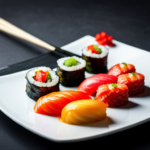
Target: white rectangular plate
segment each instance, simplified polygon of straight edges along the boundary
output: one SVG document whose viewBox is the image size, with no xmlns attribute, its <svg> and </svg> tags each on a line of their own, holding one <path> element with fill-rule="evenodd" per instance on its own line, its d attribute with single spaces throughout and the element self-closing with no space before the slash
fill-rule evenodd
<svg viewBox="0 0 150 150">
<path fill-rule="evenodd" d="M 34 113 L 33 108 L 35 102 L 28 98 L 25 92 L 26 82 L 25 77 L 27 70 L 20 72 L 0 77 L 0 107 L 3 112 L 9 117 L 16 122 L 27 129 L 43 137 L 57 142 L 61 142 L 78 141 L 90 139 L 107 135 L 123 130 L 127 129 L 142 123 L 148 121 L 150 117 L 150 80 L 149 76 L 150 74 L 150 70 L 146 69 L 150 62 L 150 53 L 128 45 L 122 43 L 114 40 L 116 47 L 110 48 L 109 52 L 108 63 L 108 68 L 118 63 L 125 62 L 130 63 L 135 65 L 137 72 L 141 73 L 145 75 L 145 79 L 146 91 L 142 94 L 135 97 L 129 98 L 129 103 L 123 107 L 117 108 L 107 108 L 107 119 L 101 122 L 95 123 L 88 125 L 79 126 L 75 125 L 70 125 L 59 122 L 57 117 L 46 116 Z M 84 37 L 63 47 L 62 48 L 81 55 L 81 51 L 84 47 L 89 45 L 95 43 L 94 38 L 90 36 L 84 36 Z M 74 88 L 66 88 L 60 85 L 61 90 L 73 89 Z M 86 73 L 86 77 L 91 76 Z"/>
</svg>

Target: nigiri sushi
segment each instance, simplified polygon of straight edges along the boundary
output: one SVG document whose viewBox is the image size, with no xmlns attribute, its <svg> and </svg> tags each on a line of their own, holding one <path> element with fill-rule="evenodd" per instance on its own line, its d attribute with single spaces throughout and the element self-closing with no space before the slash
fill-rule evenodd
<svg viewBox="0 0 150 150">
<path fill-rule="evenodd" d="M 96 122 L 102 120 L 106 118 L 106 108 L 109 106 L 106 104 L 98 101 L 87 99 L 85 100 L 75 101 L 68 104 L 64 107 L 62 111 L 61 116 L 58 120 L 64 123 L 78 125 L 90 123 Z"/>
<path fill-rule="evenodd" d="M 117 83 L 117 77 L 112 75 L 102 74 L 99 74 L 92 76 L 86 79 L 81 83 L 77 89 L 77 91 L 84 91 L 88 93 L 90 95 L 92 95 L 96 93 L 96 91 L 100 85 L 112 83 Z"/>
<path fill-rule="evenodd" d="M 113 75 L 118 77 L 119 75 L 127 73 L 135 72 L 136 70 L 135 66 L 131 64 L 128 64 L 124 62 L 120 63 L 119 63 L 110 68 L 107 74 L 109 75 Z"/>
<path fill-rule="evenodd" d="M 61 114 L 61 112 L 63 108 L 64 107 L 69 103 L 73 101 L 85 99 L 91 99 L 91 98 L 87 93 L 80 91 L 75 91 L 70 90 L 66 91 L 54 92 L 46 95 L 40 98 L 39 98 L 34 107 L 34 111 L 37 113 L 53 116 L 60 116 Z"/>
<path fill-rule="evenodd" d="M 145 91 L 144 80 L 145 78 L 143 74 L 135 72 L 135 73 L 133 72 L 131 73 L 129 73 L 121 75 L 118 77 L 118 83 L 127 85 L 129 90 L 129 96 L 133 96 L 141 93 Z"/>
<path fill-rule="evenodd" d="M 127 86 L 122 84 L 118 84 L 114 83 L 115 84 L 108 84 L 102 85 L 98 88 L 96 96 L 96 100 L 103 102 L 107 104 L 108 104 L 109 107 L 118 107 L 124 105 L 128 103 L 128 88 Z"/>
</svg>

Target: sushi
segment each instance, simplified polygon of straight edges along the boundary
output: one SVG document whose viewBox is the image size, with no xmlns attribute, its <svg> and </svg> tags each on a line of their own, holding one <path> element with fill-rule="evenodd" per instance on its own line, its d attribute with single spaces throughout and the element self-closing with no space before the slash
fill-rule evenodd
<svg viewBox="0 0 150 150">
<path fill-rule="evenodd" d="M 86 67 L 85 67 L 87 72 L 92 73 L 106 73 L 107 71 L 107 60 L 108 52 L 108 48 L 104 47 L 106 46 L 98 45 L 89 45 L 89 46 L 83 49 L 82 57 L 86 62 Z"/>
<path fill-rule="evenodd" d="M 100 121 L 106 118 L 106 108 L 109 106 L 106 104 L 98 101 L 92 100 L 87 99 L 85 100 L 75 101 L 68 104 L 64 107 L 62 111 L 61 116 L 58 120 L 64 123 L 70 124 L 79 125 Z"/>
<path fill-rule="evenodd" d="M 135 66 L 131 64 L 128 64 L 124 62 L 120 63 L 119 63 L 110 68 L 107 74 L 109 75 L 113 75 L 118 77 L 119 75 L 127 73 L 135 72 L 136 70 Z"/>
<path fill-rule="evenodd" d="M 28 71 L 26 75 L 27 82 L 26 85 L 26 92 L 28 96 L 32 99 L 36 101 L 42 96 L 47 94 L 51 92 L 54 92 L 59 91 L 59 76 L 53 71 L 48 67 L 38 67 L 34 68 Z"/>
<path fill-rule="evenodd" d="M 81 83 L 77 89 L 77 91 L 84 91 L 88 93 L 90 95 L 92 95 L 96 93 L 96 91 L 100 85 L 112 83 L 117 83 L 117 77 L 112 75 L 102 74 L 99 74 L 92 76 L 86 79 Z"/>
<path fill-rule="evenodd" d="M 70 87 L 79 85 L 85 78 L 85 69 L 86 61 L 81 58 L 79 58 L 75 56 L 71 57 L 68 57 L 62 58 L 57 61 L 58 66 L 57 73 L 60 78 L 60 82 L 62 85 Z"/>
<path fill-rule="evenodd" d="M 109 107 L 118 107 L 124 105 L 128 103 L 128 88 L 127 86 L 122 84 L 118 84 L 114 83 L 115 84 L 107 84 L 99 86 L 98 91 L 97 89 L 96 97 L 95 99 L 97 100 L 105 103 L 108 104 Z"/>
<path fill-rule="evenodd" d="M 145 91 L 144 80 L 145 78 L 143 74 L 135 72 L 131 72 L 133 73 L 129 73 L 121 75 L 118 77 L 118 83 L 127 85 L 129 90 L 129 96 L 133 96 L 141 93 Z"/>
<path fill-rule="evenodd" d="M 91 99 L 91 98 L 87 93 L 79 91 L 75 91 L 69 90 L 68 91 L 64 91 L 54 92 L 46 95 L 40 98 L 39 98 L 34 107 L 34 111 L 37 113 L 46 115 L 55 116 L 60 116 L 61 114 L 62 109 L 69 103 L 73 101 L 85 99 Z"/>
</svg>

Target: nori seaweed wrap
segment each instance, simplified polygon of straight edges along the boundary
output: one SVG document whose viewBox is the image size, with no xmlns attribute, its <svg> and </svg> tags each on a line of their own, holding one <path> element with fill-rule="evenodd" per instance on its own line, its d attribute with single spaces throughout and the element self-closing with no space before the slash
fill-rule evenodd
<svg viewBox="0 0 150 150">
<path fill-rule="evenodd" d="M 79 58 L 74 56 L 72 57 L 68 57 L 62 58 L 57 61 L 58 66 L 57 71 L 57 73 L 60 78 L 60 82 L 62 85 L 70 87 L 77 86 L 85 79 L 85 69 L 86 61 L 81 58 Z M 71 59 L 69 58 L 73 58 L 78 62 L 72 66 L 67 66 L 65 65 L 65 61 Z"/>
<path fill-rule="evenodd" d="M 87 49 L 88 48 L 84 48 L 83 50 L 82 57 L 86 62 L 86 66 L 85 68 L 87 72 L 92 73 L 107 73 L 108 69 L 107 71 L 107 63 L 108 49 L 106 47 L 102 46 L 98 46 L 99 49 L 101 49 L 101 53 L 100 54 L 92 53 L 93 52 L 89 50 L 88 52 Z"/>
<path fill-rule="evenodd" d="M 57 74 L 56 76 L 56 73 L 49 68 L 47 67 L 36 67 L 38 68 L 34 68 L 28 71 L 26 75 L 27 82 L 26 85 L 26 92 L 29 97 L 34 100 L 37 101 L 40 97 L 52 92 L 59 91 L 59 78 Z M 48 71 L 50 73 L 51 77 L 51 81 L 45 83 L 41 82 L 35 80 L 34 77 L 36 73 L 36 70 Z"/>
</svg>

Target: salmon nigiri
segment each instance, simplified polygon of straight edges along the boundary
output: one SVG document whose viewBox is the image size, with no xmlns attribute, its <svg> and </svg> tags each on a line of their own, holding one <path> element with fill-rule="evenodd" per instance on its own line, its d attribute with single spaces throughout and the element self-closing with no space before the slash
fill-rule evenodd
<svg viewBox="0 0 150 150">
<path fill-rule="evenodd" d="M 102 102 L 101 102 L 94 100 L 87 99 L 85 100 L 75 101 L 68 104 L 64 107 L 62 111 L 61 116 L 58 120 L 64 123 L 78 125 L 84 124 L 91 123 L 95 122 L 100 121 L 106 118 L 106 109 L 108 106 L 108 105 Z"/>
<path fill-rule="evenodd" d="M 110 68 L 108 72 L 108 75 L 113 75 L 118 77 L 119 75 L 127 73 L 135 72 L 136 70 L 135 66 L 131 64 L 123 63 L 119 63 L 115 65 Z"/>
<path fill-rule="evenodd" d="M 133 96 L 144 92 L 145 91 L 144 80 L 145 78 L 143 74 L 135 72 L 131 72 L 133 73 L 129 73 L 121 75 L 118 77 L 118 83 L 123 84 L 124 84 L 128 87 L 129 91 L 129 96 Z"/>
<path fill-rule="evenodd" d="M 98 88 L 96 96 L 96 100 L 103 102 L 109 105 L 109 107 L 118 107 L 124 105 L 128 103 L 128 88 L 127 86 L 122 84 L 118 84 L 114 83 L 115 84 L 108 84 L 102 85 Z"/>
<path fill-rule="evenodd" d="M 60 116 L 61 114 L 62 109 L 69 103 L 73 101 L 85 99 L 91 99 L 91 97 L 86 93 L 81 91 L 77 91 L 69 90 L 68 91 L 64 91 L 54 92 L 46 95 L 40 98 L 39 98 L 34 107 L 34 111 L 37 113 L 53 116 Z"/>
</svg>

